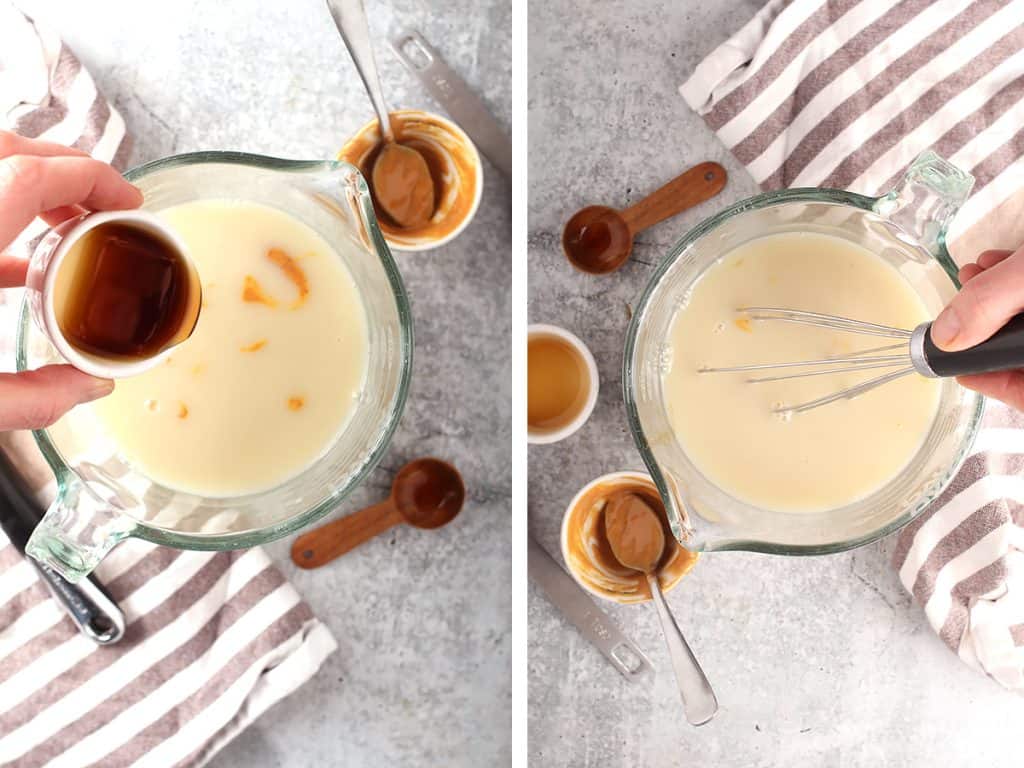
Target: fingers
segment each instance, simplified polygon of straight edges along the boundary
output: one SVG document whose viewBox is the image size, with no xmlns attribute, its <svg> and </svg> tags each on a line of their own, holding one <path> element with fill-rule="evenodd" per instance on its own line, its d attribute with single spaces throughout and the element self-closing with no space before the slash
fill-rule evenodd
<svg viewBox="0 0 1024 768">
<path fill-rule="evenodd" d="M 965 283 L 977 276 L 977 275 L 1003 261 L 1011 255 L 1014 251 L 1002 249 L 991 249 L 983 252 L 977 257 L 976 262 L 967 264 L 960 268 L 958 278 L 961 284 Z"/>
<path fill-rule="evenodd" d="M 981 253 L 976 260 L 977 265 L 981 267 L 983 270 L 988 269 L 1003 261 L 1014 253 L 1012 250 L 1000 249 L 987 250 Z"/>
<path fill-rule="evenodd" d="M 1020 371 L 1002 371 L 990 373 L 957 377 L 960 384 L 981 394 L 1001 401 L 1020 411 L 1024 411 L 1024 374 Z"/>
<path fill-rule="evenodd" d="M 961 284 L 965 284 L 985 270 L 982 267 L 975 263 L 970 263 L 960 268 L 958 274 L 958 278 Z"/>
<path fill-rule="evenodd" d="M 0 253 L 0 288 L 21 286 L 25 284 L 29 260 Z M 63 206 L 41 214 L 40 217 L 51 227 L 84 213 L 85 209 L 80 206 Z"/>
<path fill-rule="evenodd" d="M 4 288 L 20 286 L 24 285 L 25 283 L 28 266 L 28 260 L 0 254 L 0 288 Z"/>
<path fill-rule="evenodd" d="M 53 227 L 71 218 L 73 218 L 86 212 L 82 206 L 74 205 L 68 206 L 61 206 L 50 211 L 41 213 L 39 216 L 47 225 Z"/>
<path fill-rule="evenodd" d="M 25 138 L 11 132 L 0 131 L 0 159 L 17 155 L 90 157 L 80 150 L 57 143 Z M 69 219 L 87 212 L 81 205 L 68 205 L 56 208 L 50 211 L 40 213 L 39 217 L 49 226 L 55 226 Z"/>
<path fill-rule="evenodd" d="M 93 377 L 81 372 L 69 365 L 49 365 L 34 371 L 15 374 L 0 374 L 0 431 L 15 429 L 38 429 L 52 424 L 75 405 L 97 399 L 112 392 L 114 385 L 112 381 Z"/>
<path fill-rule="evenodd" d="M 23 137 L 8 131 L 0 131 L 0 158 L 18 155 L 53 156 L 67 156 L 88 157 L 87 153 L 61 144 Z"/>
<path fill-rule="evenodd" d="M 961 350 L 975 345 L 987 339 L 1012 317 L 1024 308 L 1024 251 L 1018 251 L 979 273 L 974 274 L 931 325 L 931 337 L 937 346 L 948 351 Z"/>
<path fill-rule="evenodd" d="M 0 248 L 6 247 L 37 215 L 65 206 L 80 205 L 93 210 L 112 210 L 134 208 L 142 204 L 142 193 L 125 180 L 110 165 L 87 157 L 71 156 L 44 157 L 29 155 L 12 155 L 0 160 Z"/>
</svg>

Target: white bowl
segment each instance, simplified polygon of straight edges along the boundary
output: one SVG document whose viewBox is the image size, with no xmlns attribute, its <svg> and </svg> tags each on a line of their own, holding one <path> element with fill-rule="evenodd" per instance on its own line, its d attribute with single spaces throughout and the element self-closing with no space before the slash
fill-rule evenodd
<svg viewBox="0 0 1024 768">
<path fill-rule="evenodd" d="M 397 238 L 390 232 L 381 230 L 385 240 L 390 248 L 396 251 L 415 252 L 430 250 L 440 247 L 451 241 L 461 233 L 473 219 L 479 207 L 482 196 L 483 180 L 482 164 L 478 151 L 470 138 L 457 124 L 442 116 L 422 110 L 402 109 L 388 113 L 398 117 L 421 117 L 439 127 L 454 141 L 469 160 L 473 169 L 474 185 L 474 196 L 468 211 L 452 230 L 439 238 L 425 238 L 417 242 Z M 359 142 L 365 142 L 365 149 L 358 156 L 347 160 L 358 167 L 363 162 L 367 155 L 380 141 L 380 130 L 378 122 L 375 118 L 366 124 L 344 145 L 339 153 L 339 158 L 343 158 L 349 148 Z M 449 149 L 430 137 L 416 134 L 423 140 L 429 141 L 444 155 L 451 157 Z"/>
<path fill-rule="evenodd" d="M 583 498 L 594 488 L 601 485 L 611 485 L 621 481 L 630 481 L 647 485 L 656 493 L 656 488 L 650 475 L 640 471 L 617 471 L 597 477 L 579 490 L 568 504 L 564 513 L 560 533 L 560 544 L 563 561 L 574 580 L 586 591 L 597 597 L 622 604 L 631 604 L 650 601 L 649 595 L 632 592 L 623 592 L 603 591 L 579 574 L 575 566 L 575 560 L 570 556 L 569 539 L 570 534 L 569 525 L 572 514 Z M 676 587 L 696 565 L 700 555 L 687 553 L 679 547 L 679 552 L 659 573 L 662 591 L 666 594 Z"/>
<path fill-rule="evenodd" d="M 543 324 L 532 324 L 528 326 L 527 343 L 534 336 L 555 336 L 569 343 L 580 355 L 586 366 L 590 383 L 590 389 L 583 407 L 574 419 L 564 426 L 554 430 L 541 432 L 532 432 L 528 425 L 527 432 L 528 444 L 550 444 L 565 439 L 580 429 L 590 416 L 595 406 L 599 390 L 599 377 L 595 359 L 587 347 L 577 336 L 558 326 Z"/>
<path fill-rule="evenodd" d="M 176 233 L 154 214 L 140 209 L 87 213 L 61 223 L 49 231 L 40 242 L 30 260 L 26 285 L 33 318 L 37 326 L 66 360 L 76 368 L 93 376 L 116 379 L 137 375 L 158 366 L 172 351 L 177 343 L 148 358 L 123 360 L 98 356 L 78 349 L 69 343 L 60 330 L 54 306 L 54 291 L 56 279 L 61 264 L 73 245 L 85 234 L 100 225 L 113 221 L 125 222 L 159 236 L 179 251 L 192 271 L 198 286 L 195 268 L 188 255 L 187 246 Z"/>
</svg>

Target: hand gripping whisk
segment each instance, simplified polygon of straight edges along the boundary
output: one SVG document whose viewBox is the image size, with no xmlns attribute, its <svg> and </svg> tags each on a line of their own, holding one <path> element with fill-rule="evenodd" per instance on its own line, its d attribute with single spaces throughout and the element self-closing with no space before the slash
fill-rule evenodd
<svg viewBox="0 0 1024 768">
<path fill-rule="evenodd" d="M 810 369 L 747 379 L 750 384 L 832 374 L 872 370 L 886 370 L 879 375 L 856 385 L 801 404 L 780 406 L 774 410 L 780 413 L 800 413 L 834 402 L 855 397 L 901 377 L 915 373 L 931 378 L 955 376 L 1024 368 L 1024 314 L 1017 315 L 989 339 L 971 348 L 954 352 L 942 351 L 932 342 L 930 334 L 931 322 L 921 323 L 913 331 L 827 314 L 782 308 L 749 307 L 736 310 L 753 321 L 782 321 L 871 336 L 898 339 L 897 343 L 814 360 L 710 368 L 700 368 L 701 373 L 769 371 L 789 369 Z"/>
</svg>

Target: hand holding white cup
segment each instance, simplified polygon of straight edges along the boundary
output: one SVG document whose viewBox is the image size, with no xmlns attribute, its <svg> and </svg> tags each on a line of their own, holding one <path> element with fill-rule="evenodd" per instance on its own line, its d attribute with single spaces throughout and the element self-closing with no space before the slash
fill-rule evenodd
<svg viewBox="0 0 1024 768">
<path fill-rule="evenodd" d="M 52 227 L 91 211 L 122 211 L 137 208 L 142 202 L 142 194 L 109 165 L 89 157 L 83 152 L 58 144 L 21 137 L 10 132 L 0 131 L 0 289 L 24 286 L 29 265 L 27 260 L 3 252 L 37 217 Z M 92 376 L 69 365 L 48 365 L 34 371 L 0 374 L 0 430 L 39 428 L 51 424 L 73 406 L 109 394 L 113 388 L 112 380 Z"/>
<path fill-rule="evenodd" d="M 56 225 L 42 239 L 30 260 L 26 283 L 33 320 L 61 355 L 76 368 L 97 377 L 116 379 L 136 375 L 159 365 L 175 346 L 189 337 L 197 323 L 201 300 L 201 288 L 198 274 L 181 239 L 156 216 L 142 210 L 85 213 Z"/>
</svg>

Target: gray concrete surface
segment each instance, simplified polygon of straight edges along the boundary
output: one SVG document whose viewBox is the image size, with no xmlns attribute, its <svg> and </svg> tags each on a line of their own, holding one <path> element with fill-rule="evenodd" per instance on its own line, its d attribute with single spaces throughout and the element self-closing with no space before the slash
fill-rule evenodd
<svg viewBox="0 0 1024 768">
<path fill-rule="evenodd" d="M 275 542 L 267 548 L 337 638 L 340 647 L 311 682 L 271 710 L 212 761 L 212 765 L 256 768 L 320 766 L 498 766 L 511 764 L 510 654 L 511 584 L 509 305 L 511 222 L 507 183 L 488 166 L 482 203 L 474 222 L 455 242 L 437 251 L 397 257 L 412 298 L 417 340 L 413 390 L 401 426 L 381 467 L 337 514 L 344 514 L 387 494 L 393 473 L 408 459 L 429 453 L 452 460 L 464 473 L 469 495 L 465 510 L 450 527 L 434 533 L 399 528 L 317 572 L 297 572 L 287 558 L 290 541 Z M 288 157 L 332 157 L 343 141 L 373 115 L 357 75 L 321 0 L 265 1 L 230 0 L 170 2 L 18 0 L 25 11 L 54 25 L 94 74 L 100 87 L 121 111 L 136 142 L 132 163 L 198 149 L 239 149 Z M 511 125 L 511 7 L 506 1 L 366 0 L 372 28 L 383 37 L 416 26 L 476 89 L 505 126 Z M 391 105 L 440 110 L 382 41 L 376 51 Z"/>
<path fill-rule="evenodd" d="M 868 766 L 1019 766 L 1023 700 L 967 668 L 940 643 L 887 564 L 891 540 L 833 557 L 792 559 L 737 553 L 709 554 L 668 599 L 716 689 L 722 708 L 716 720 L 697 730 L 686 725 L 653 607 L 603 604 L 651 658 L 657 669 L 649 687 L 626 683 L 531 584 L 529 595 L 529 764 L 538 768 L 729 766 L 853 767 Z M 583 484 L 606 471 L 644 468 L 627 430 L 620 392 L 620 367 L 629 303 L 638 297 L 654 266 L 678 237 L 716 209 L 756 192 L 752 182 L 676 92 L 696 63 L 749 19 L 761 3 L 753 0 L 706 3 L 645 0 L 634 3 L 579 3 L 572 0 L 533 0 L 529 7 L 529 321 L 560 324 L 581 336 L 596 355 L 601 377 L 601 396 L 590 422 L 571 439 L 553 446 L 530 446 L 529 525 L 550 552 L 558 552 L 558 528 L 566 503 Z M 731 180 L 719 198 L 641 235 L 629 264 L 612 277 L 589 277 L 572 271 L 559 251 L 559 233 L 563 222 L 582 204 L 628 205 L 693 163 L 710 158 L 725 164 Z"/>
</svg>

